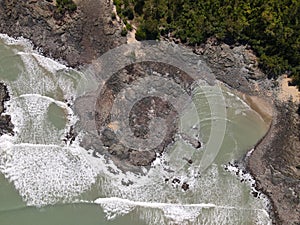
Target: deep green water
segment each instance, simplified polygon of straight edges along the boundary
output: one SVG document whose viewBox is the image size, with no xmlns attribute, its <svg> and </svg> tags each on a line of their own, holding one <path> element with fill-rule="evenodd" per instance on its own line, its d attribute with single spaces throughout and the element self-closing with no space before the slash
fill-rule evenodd
<svg viewBox="0 0 300 225">
<path fill-rule="evenodd" d="M 73 114 L 73 109 L 68 106 L 67 102 L 71 102 L 83 92 L 82 87 L 95 87 L 94 80 L 88 80 L 88 70 L 80 72 L 67 68 L 62 64 L 41 56 L 32 50 L 32 46 L 25 40 L 16 40 L 2 35 L 0 41 L 0 80 L 8 84 L 12 100 L 7 104 L 7 113 L 12 115 L 12 120 L 16 125 L 14 137 L 4 135 L 0 139 L 0 225 L 7 225 L 49 225 L 71 225 L 133 224 L 268 224 L 270 220 L 266 210 L 266 200 L 255 198 L 251 195 L 250 183 L 243 183 L 234 175 L 224 170 L 223 165 L 242 157 L 266 132 L 267 126 L 259 115 L 226 88 L 222 86 L 220 94 L 215 88 L 200 87 L 195 89 L 193 100 L 196 111 L 187 107 L 181 119 L 181 129 L 192 135 L 199 135 L 204 143 L 203 150 L 196 151 L 189 145 L 180 140 L 162 157 L 169 162 L 169 167 L 179 169 L 171 173 L 166 172 L 162 161 L 156 161 L 152 168 L 145 176 L 119 173 L 115 175 L 109 172 L 111 168 L 118 170 L 114 165 L 103 158 L 96 159 L 79 146 L 77 139 L 71 146 L 62 141 L 67 127 L 75 123 L 76 118 Z M 168 178 L 178 177 L 190 184 L 190 189 L 186 192 L 164 180 Z M 221 145 L 211 163 L 201 159 L 210 157 L 204 154 L 215 151 L 220 141 Z M 222 119 L 219 114 L 213 114 L 212 109 L 226 108 L 226 117 Z M 193 158 L 195 164 L 178 164 L 184 156 Z M 127 186 L 120 183 L 129 181 L 133 181 L 132 185 Z M 205 167 L 204 171 L 198 169 L 198 165 Z M 225 134 L 221 132 L 224 124 Z"/>
</svg>

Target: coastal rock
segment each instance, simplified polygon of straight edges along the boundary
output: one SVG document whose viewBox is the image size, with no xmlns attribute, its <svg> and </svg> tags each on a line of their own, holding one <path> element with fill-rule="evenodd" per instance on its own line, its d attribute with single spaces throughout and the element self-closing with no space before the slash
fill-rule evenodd
<svg viewBox="0 0 300 225">
<path fill-rule="evenodd" d="M 125 38 L 121 36 L 122 24 L 111 20 L 112 4 L 102 1 L 92 0 L 80 1 L 76 11 L 72 13 L 67 12 L 63 15 L 58 13 L 54 1 L 31 1 L 3 0 L 0 4 L 0 33 L 5 33 L 13 37 L 22 37 L 30 39 L 37 48 L 41 49 L 44 54 L 51 57 L 64 60 L 70 66 L 74 67 L 89 63 L 94 59 L 98 57 L 107 51 L 117 46 L 126 42 Z M 95 19 L 98 23 L 97 29 L 95 29 L 94 24 Z"/>
<path fill-rule="evenodd" d="M 172 181 L 173 184 L 179 184 L 181 182 L 180 179 L 176 178 L 175 177 Z"/>
<path fill-rule="evenodd" d="M 155 152 L 153 151 L 134 151 L 130 153 L 130 161 L 133 165 L 138 166 L 148 166 L 155 160 L 156 156 Z"/>
<path fill-rule="evenodd" d="M 260 70 L 258 66 L 258 61 L 254 53 L 250 50 L 248 46 L 240 45 L 230 46 L 224 43 L 220 43 L 214 38 L 209 38 L 206 43 L 194 48 L 194 53 L 201 55 L 205 58 L 209 66 L 212 70 L 217 79 L 222 81 L 232 87 L 238 90 L 246 93 L 253 94 L 255 89 L 252 82 L 248 82 L 251 80 L 259 80 L 264 78 L 265 76 Z"/>
<path fill-rule="evenodd" d="M 297 106 L 291 102 L 285 103 L 277 102 L 276 108 L 277 113 L 273 116 L 273 122 L 269 131 L 266 136 L 256 148 L 249 158 L 248 167 L 249 170 L 256 180 L 256 188 L 260 191 L 264 193 L 270 198 L 273 209 L 275 220 L 275 224 L 299 224 L 300 200 L 299 201 L 300 191 L 300 171 L 296 168 L 300 163 L 299 154 L 300 156 L 300 117 L 297 113 Z"/>
<path fill-rule="evenodd" d="M 119 160 L 127 160 L 129 157 L 130 151 L 124 145 L 120 144 L 113 144 L 108 150 L 109 153 L 114 156 L 118 157 Z M 137 157 L 136 158 L 132 157 L 131 159 L 134 165 L 135 164 L 141 164 L 141 159 Z"/>
<path fill-rule="evenodd" d="M 180 135 L 182 139 L 186 141 L 187 143 L 191 144 L 194 148 L 198 149 L 201 148 L 202 145 L 200 141 L 196 138 L 195 138 L 183 133 L 180 134 Z"/>
<path fill-rule="evenodd" d="M 182 188 L 185 192 L 186 191 L 189 189 L 189 184 L 185 182 L 182 184 Z"/>
<path fill-rule="evenodd" d="M 108 147 L 108 154 L 114 161 L 118 165 L 123 164 L 135 166 L 150 166 L 157 156 L 162 153 L 173 143 L 178 132 L 179 118 L 179 114 L 172 104 L 168 99 L 172 98 L 175 100 L 181 95 L 184 90 L 189 96 L 191 92 L 191 86 L 194 80 L 183 71 L 173 66 L 158 62 L 143 62 L 139 63 L 135 63 L 125 67 L 113 75 L 107 80 L 97 98 L 95 110 L 95 117 L 96 127 L 103 145 Z M 130 130 L 125 132 L 133 133 L 129 137 L 142 142 L 138 143 L 134 142 L 134 147 L 127 146 L 124 135 L 116 135 L 123 133 L 123 128 L 129 126 Z M 202 147 L 200 141 L 185 134 L 184 136 L 186 141 L 196 148 Z M 148 87 L 136 85 L 133 82 L 138 82 L 141 78 L 155 80 L 152 85 Z M 181 86 L 183 90 L 174 90 L 174 88 L 165 85 L 166 79 Z M 151 91 L 158 90 L 162 90 L 162 86 L 166 96 L 151 96 Z M 152 147 L 145 149 L 157 139 L 159 142 Z M 128 102 L 133 105 L 128 109 L 125 107 Z M 163 122 L 154 122 L 155 126 L 151 128 L 151 123 L 158 120 Z M 126 95 L 121 91 L 127 90 Z M 125 117 L 118 117 L 123 114 Z M 145 144 L 144 140 L 149 142 Z"/>
<path fill-rule="evenodd" d="M 100 138 L 104 146 L 109 147 L 119 142 L 116 135 L 111 129 L 107 128 L 101 133 L 101 138 Z"/>
<path fill-rule="evenodd" d="M 2 115 L 3 112 L 5 112 L 5 108 L 4 103 L 10 99 L 8 91 L 6 86 L 2 83 L 0 83 L 0 136 L 7 133 L 12 134 L 13 134 L 13 129 L 14 127 L 11 121 L 11 117 L 8 115 Z"/>
</svg>

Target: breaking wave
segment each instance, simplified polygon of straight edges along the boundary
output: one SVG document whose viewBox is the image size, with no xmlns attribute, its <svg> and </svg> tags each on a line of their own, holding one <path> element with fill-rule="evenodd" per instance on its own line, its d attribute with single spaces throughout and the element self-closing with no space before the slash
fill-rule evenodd
<svg viewBox="0 0 300 225">
<path fill-rule="evenodd" d="M 244 196 L 243 189 L 239 184 L 239 180 L 224 171 L 219 165 L 213 164 L 203 173 L 199 173 L 198 168 L 192 165 L 188 168 L 184 165 L 181 171 L 171 172 L 176 165 L 176 160 L 166 166 L 165 161 L 170 161 L 170 156 L 166 154 L 157 159 L 152 165 L 150 169 L 141 174 L 121 171 L 116 165 L 104 156 L 92 157 L 90 152 L 80 146 L 80 134 L 72 144 L 63 142 L 65 135 L 76 122 L 77 118 L 74 114 L 71 106 L 78 93 L 78 87 L 82 78 L 82 74 L 55 61 L 40 55 L 38 51 L 33 50 L 32 43 L 22 38 L 16 40 L 0 33 L 0 38 L 4 43 L 12 48 L 25 65 L 15 81 L 7 81 L 12 99 L 6 103 L 6 114 L 11 115 L 12 121 L 15 125 L 15 136 L 4 135 L 0 137 L 0 172 L 13 183 L 27 205 L 38 206 L 60 203 L 88 202 L 102 206 L 109 220 L 114 218 L 135 211 L 139 217 L 152 224 L 240 224 L 245 218 L 249 221 L 254 221 L 258 224 L 265 224 L 271 221 L 264 205 L 257 199 L 251 199 L 247 203 L 237 196 Z M 48 109 L 51 103 L 55 103 L 59 107 L 65 111 L 66 125 L 65 129 L 61 130 L 55 127 L 47 118 Z M 191 146 L 178 143 L 177 151 L 182 157 L 190 150 Z M 181 185 L 185 182 L 189 184 L 190 192 L 183 191 Z M 82 198 L 82 194 L 97 189 L 89 198 Z M 204 131 L 208 120 L 202 119 Z M 243 111 L 250 110 L 244 106 L 240 106 Z M 176 177 L 181 183 L 172 182 Z M 195 156 L 201 158 L 201 150 Z M 213 117 L 209 120 L 218 120 L 217 116 Z M 86 81 L 89 86 L 92 82 Z"/>
</svg>

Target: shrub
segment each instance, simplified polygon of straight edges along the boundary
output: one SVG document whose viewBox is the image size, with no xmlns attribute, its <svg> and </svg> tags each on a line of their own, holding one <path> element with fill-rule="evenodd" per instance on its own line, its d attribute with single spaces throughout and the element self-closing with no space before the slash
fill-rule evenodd
<svg viewBox="0 0 300 225">
<path fill-rule="evenodd" d="M 121 36 L 126 36 L 128 33 L 127 29 L 124 27 L 121 32 Z"/>
<path fill-rule="evenodd" d="M 72 12 L 76 11 L 77 9 L 77 5 L 71 0 L 56 0 L 56 4 L 57 10 L 58 12 L 63 14 L 64 13 L 67 11 Z"/>
</svg>

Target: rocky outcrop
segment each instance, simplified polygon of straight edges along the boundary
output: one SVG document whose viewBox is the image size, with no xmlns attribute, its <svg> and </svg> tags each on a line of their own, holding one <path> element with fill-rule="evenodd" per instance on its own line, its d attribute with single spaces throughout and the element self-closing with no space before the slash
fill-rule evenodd
<svg viewBox="0 0 300 225">
<path fill-rule="evenodd" d="M 249 47 L 242 45 L 235 45 L 231 46 L 224 43 L 219 43 L 215 38 L 211 38 L 207 40 L 207 42 L 194 48 L 194 53 L 203 56 L 209 66 L 212 70 L 217 79 L 225 83 L 231 87 L 245 93 L 252 94 L 256 94 L 255 82 L 252 81 L 260 80 L 266 76 L 260 71 L 258 66 L 258 62 L 257 58 L 253 52 Z"/>
<path fill-rule="evenodd" d="M 8 115 L 2 115 L 3 111 L 4 113 L 5 111 L 4 103 L 10 99 L 9 94 L 7 88 L 4 84 L 0 83 L 0 136 L 6 133 L 14 134 L 13 133 L 13 129 L 14 127 L 12 123 L 11 122 L 11 117 Z"/>
<path fill-rule="evenodd" d="M 125 38 L 121 37 L 121 30 L 122 24 L 111 18 L 112 8 L 112 3 L 106 1 L 86 0 L 79 3 L 76 11 L 72 13 L 67 12 L 63 15 L 58 13 L 54 1 L 50 1 L 28 0 L 24 1 L 12 0 L 2 0 L 0 3 L 0 33 L 5 33 L 13 37 L 18 37 L 22 36 L 31 40 L 35 46 L 41 50 L 45 55 L 66 61 L 69 66 L 78 66 L 82 64 L 91 63 L 91 61 L 107 51 L 125 42 Z"/>
<path fill-rule="evenodd" d="M 259 70 L 258 61 L 251 49 L 246 46 L 240 45 L 234 45 L 230 46 L 223 43 L 218 43 L 217 39 L 211 38 L 204 44 L 195 48 L 194 53 L 201 55 L 206 59 L 209 66 L 217 78 L 233 88 L 244 93 L 265 98 L 270 96 L 269 100 L 273 101 L 274 109 L 271 126 L 268 133 L 257 145 L 248 160 L 247 168 L 256 180 L 256 188 L 267 195 L 272 203 L 273 212 L 275 219 L 272 221 L 276 224 L 299 224 L 300 204 L 300 119 L 298 106 L 291 102 L 281 102 L 277 101 L 276 81 L 268 80 L 264 74 Z"/>
<path fill-rule="evenodd" d="M 276 112 L 273 117 L 273 122 L 267 135 L 256 147 L 249 159 L 248 166 L 249 170 L 256 180 L 257 189 L 266 194 L 271 200 L 275 217 L 274 224 L 289 224 L 294 225 L 299 224 L 300 206 L 300 121 L 300 116 L 296 113 L 297 107 L 291 102 L 287 103 L 277 102 L 276 107 Z"/>
<path fill-rule="evenodd" d="M 137 85 L 137 89 L 132 88 L 138 80 L 146 77 L 161 78 L 150 87 L 152 91 L 160 89 L 165 85 L 166 80 L 175 81 L 187 94 L 191 94 L 191 86 L 194 81 L 189 75 L 179 69 L 172 66 L 157 62 L 142 62 L 129 65 L 125 67 L 109 78 L 98 97 L 96 105 L 96 124 L 100 139 L 112 159 L 116 162 L 122 161 L 133 166 L 150 166 L 157 156 L 163 152 L 168 146 L 174 142 L 176 133 L 178 135 L 179 114 L 172 104 L 165 99 L 164 96 L 152 96 L 150 91 L 144 90 L 148 87 Z M 138 143 L 132 148 L 123 143 L 124 136 L 116 136 L 121 128 L 127 126 L 126 121 L 129 120 L 129 126 L 134 138 L 145 140 L 150 138 L 151 129 L 150 131 L 151 121 L 157 118 L 163 119 L 165 123 L 163 128 L 166 128 L 166 132 L 163 137 L 159 132 L 155 133 L 156 137 L 161 141 L 151 149 L 144 149 L 149 145 L 143 145 Z M 196 148 L 202 147 L 200 141 L 190 137 L 185 134 L 181 134 L 182 138 Z M 178 92 L 166 88 L 165 92 L 173 95 L 173 99 L 177 98 Z M 130 102 L 134 105 L 129 109 L 129 113 L 125 107 L 126 102 Z M 116 121 L 112 118 L 118 118 L 117 114 L 123 115 L 126 117 Z M 127 89 L 131 92 L 123 95 L 122 90 Z M 116 96 L 120 102 L 116 105 Z M 143 96 L 145 91 L 148 96 Z M 116 108 L 112 111 L 113 106 Z"/>
</svg>

